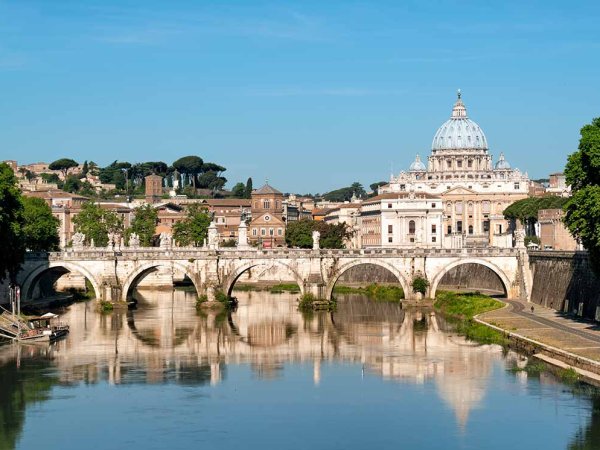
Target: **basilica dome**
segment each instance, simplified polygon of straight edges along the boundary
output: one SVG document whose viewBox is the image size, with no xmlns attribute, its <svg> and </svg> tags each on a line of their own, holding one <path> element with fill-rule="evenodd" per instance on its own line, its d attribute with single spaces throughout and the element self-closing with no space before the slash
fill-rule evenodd
<svg viewBox="0 0 600 450">
<path fill-rule="evenodd" d="M 410 166 L 409 170 L 411 171 L 422 172 L 427 170 L 426 166 L 424 164 L 421 160 L 419 155 L 416 155 L 416 157 L 414 161 Z"/>
<path fill-rule="evenodd" d="M 440 127 L 433 138 L 432 146 L 432 150 L 449 150 L 464 149 L 487 150 L 488 146 L 486 138 L 482 130 L 479 125 L 467 117 L 466 108 L 461 99 L 461 94 L 459 90 L 457 100 L 453 108 L 451 118 Z"/>
<path fill-rule="evenodd" d="M 511 169 L 511 165 L 507 162 L 503 153 L 501 153 L 498 161 L 495 165 L 495 169 L 498 170 L 507 170 Z"/>
</svg>

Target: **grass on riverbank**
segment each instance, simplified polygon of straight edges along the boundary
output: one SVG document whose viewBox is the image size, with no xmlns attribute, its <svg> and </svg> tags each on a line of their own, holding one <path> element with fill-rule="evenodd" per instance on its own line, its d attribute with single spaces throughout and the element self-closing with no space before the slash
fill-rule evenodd
<svg viewBox="0 0 600 450">
<path fill-rule="evenodd" d="M 475 321 L 474 317 L 479 314 L 501 308 L 505 305 L 501 302 L 488 296 L 478 293 L 457 293 L 445 291 L 440 291 L 437 296 L 434 305 L 435 308 L 449 317 L 454 321 L 457 327 L 457 331 L 468 339 L 483 344 L 495 344 L 504 346 L 508 346 L 508 339 L 500 332 Z"/>
<path fill-rule="evenodd" d="M 300 293 L 300 287 L 295 283 L 281 283 L 273 285 L 247 284 L 240 284 L 242 283 L 234 285 L 233 291 L 246 292 L 254 291 L 275 293 L 275 294 L 288 292 L 291 293 Z"/>
<path fill-rule="evenodd" d="M 340 285 L 335 285 L 333 292 L 336 294 L 359 294 L 367 296 L 375 300 L 390 302 L 398 302 L 404 298 L 404 292 L 402 288 L 398 286 L 392 286 L 375 284 L 371 284 L 365 287 L 352 287 Z"/>
</svg>

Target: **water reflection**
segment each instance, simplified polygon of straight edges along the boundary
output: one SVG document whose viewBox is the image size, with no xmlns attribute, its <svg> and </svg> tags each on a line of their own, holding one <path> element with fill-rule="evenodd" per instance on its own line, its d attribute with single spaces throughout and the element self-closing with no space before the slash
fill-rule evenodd
<svg viewBox="0 0 600 450">
<path fill-rule="evenodd" d="M 0 348 L 0 393 L 3 432 L 0 441 L 1 448 L 14 448 L 28 402 L 46 399 L 52 385 L 96 384 L 102 382 L 116 385 L 169 384 L 184 386 L 220 386 L 227 378 L 228 367 L 245 364 L 250 367 L 256 379 L 283 382 L 290 367 L 299 364 L 312 366 L 312 382 L 316 387 L 325 382 L 328 372 L 323 368 L 333 365 L 348 364 L 360 367 L 364 377 L 372 376 L 423 389 L 430 385 L 445 406 L 454 413 L 455 428 L 464 431 L 473 412 L 484 407 L 485 398 L 492 393 L 494 368 L 522 363 L 516 354 L 505 355 L 499 347 L 475 345 L 456 335 L 444 321 L 431 310 L 405 309 L 396 304 L 378 303 L 363 297 L 349 295 L 338 299 L 338 308 L 334 313 L 299 314 L 294 295 L 269 295 L 262 292 L 238 292 L 239 307 L 233 312 L 196 312 L 195 295 L 184 291 L 154 292 L 136 292 L 139 301 L 137 310 L 107 315 L 96 314 L 93 303 L 72 305 L 64 315 L 71 327 L 71 336 L 52 345 Z M 589 442 L 598 443 L 598 419 L 583 425 L 569 448 L 589 448 Z M 527 391 L 530 387 L 524 372 L 510 389 Z M 593 418 L 598 416 L 595 401 Z"/>
</svg>

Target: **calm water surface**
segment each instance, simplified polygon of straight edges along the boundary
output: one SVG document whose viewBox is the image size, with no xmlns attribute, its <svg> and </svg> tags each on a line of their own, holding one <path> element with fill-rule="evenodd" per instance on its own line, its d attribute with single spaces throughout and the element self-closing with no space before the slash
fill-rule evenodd
<svg viewBox="0 0 600 450">
<path fill-rule="evenodd" d="M 72 325 L 70 337 L 53 345 L 0 347 L 0 449 L 118 449 L 129 448 L 152 449 L 283 449 L 522 449 L 600 449 L 600 401 L 588 394 L 576 393 L 547 374 L 535 378 L 508 370 L 524 360 L 514 353 L 504 354 L 499 347 L 474 345 L 455 334 L 445 322 L 430 311 L 407 309 L 354 296 L 340 299 L 337 312 L 304 316 L 297 312 L 294 294 L 238 293 L 239 308 L 230 314 L 197 315 L 192 294 L 179 291 L 143 293 L 137 311 L 103 316 L 95 312 L 92 303 L 72 305 L 62 317 Z"/>
</svg>

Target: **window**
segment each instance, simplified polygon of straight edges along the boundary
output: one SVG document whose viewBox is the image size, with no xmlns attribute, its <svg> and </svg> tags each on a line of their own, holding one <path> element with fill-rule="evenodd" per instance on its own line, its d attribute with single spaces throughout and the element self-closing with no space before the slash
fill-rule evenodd
<svg viewBox="0 0 600 450">
<path fill-rule="evenodd" d="M 412 221 L 409 221 L 409 234 L 415 234 L 416 228 L 416 224 L 414 220 L 410 220 Z"/>
<path fill-rule="evenodd" d="M 257 236 L 257 229 L 253 229 L 252 231 L 252 235 L 255 236 Z"/>
<path fill-rule="evenodd" d="M 436 208 L 436 203 L 432 203 L 431 207 L 434 208 Z"/>
<path fill-rule="evenodd" d="M 434 236 L 431 238 L 431 242 L 434 243 L 437 241 L 436 236 Z"/>
<path fill-rule="evenodd" d="M 391 233 L 389 234 L 393 233 L 393 225 L 388 225 L 388 233 Z"/>
<path fill-rule="evenodd" d="M 457 221 L 456 225 L 457 233 L 462 233 L 463 229 L 462 225 L 463 225 L 462 221 Z"/>
<path fill-rule="evenodd" d="M 261 228 L 261 236 L 266 236 L 266 230 L 265 228 Z"/>
<path fill-rule="evenodd" d="M 489 220 L 485 220 L 484 222 L 483 220 L 483 231 L 486 233 L 488 233 L 490 229 L 490 222 Z"/>
<path fill-rule="evenodd" d="M 388 208 L 392 208 L 392 204 L 390 203 L 388 203 Z"/>
<path fill-rule="evenodd" d="M 269 234 L 270 236 L 274 236 L 274 230 L 273 228 L 269 228 Z"/>
<path fill-rule="evenodd" d="M 282 228 L 278 228 L 278 236 L 282 236 L 283 234 L 283 230 Z"/>
<path fill-rule="evenodd" d="M 264 200 L 263 203 L 263 209 L 270 209 L 270 201 L 268 200 Z"/>
<path fill-rule="evenodd" d="M 432 224 L 431 227 L 431 232 L 435 234 L 437 232 L 437 228 L 436 224 Z"/>
<path fill-rule="evenodd" d="M 468 230 L 468 231 L 471 236 L 474 232 L 473 226 L 471 225 L 469 225 Z"/>
<path fill-rule="evenodd" d="M 472 168 L 473 166 L 473 160 L 469 159 L 468 162 L 468 168 Z"/>
<path fill-rule="evenodd" d="M 268 222 L 271 219 L 269 215 L 266 215 L 264 218 L 264 220 Z"/>
<path fill-rule="evenodd" d="M 515 182 L 514 184 L 514 188 L 515 190 L 519 190 L 520 188 L 520 184 L 519 182 Z"/>
<path fill-rule="evenodd" d="M 447 160 L 447 167 L 449 170 L 452 166 L 452 162 L 451 160 Z"/>
<path fill-rule="evenodd" d="M 449 225 L 447 227 L 447 234 L 452 234 L 452 227 L 453 226 Z"/>
<path fill-rule="evenodd" d="M 457 160 L 457 166 L 458 168 L 462 168 L 462 160 Z"/>
<path fill-rule="evenodd" d="M 403 191 L 407 190 L 406 189 L 406 185 L 402 184 L 400 186 L 400 190 Z"/>
<path fill-rule="evenodd" d="M 388 243 L 393 243 L 393 237 L 389 236 L 391 237 L 388 237 Z"/>
</svg>

